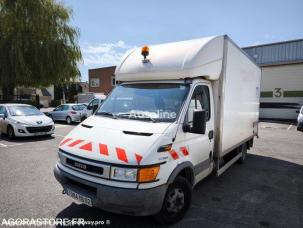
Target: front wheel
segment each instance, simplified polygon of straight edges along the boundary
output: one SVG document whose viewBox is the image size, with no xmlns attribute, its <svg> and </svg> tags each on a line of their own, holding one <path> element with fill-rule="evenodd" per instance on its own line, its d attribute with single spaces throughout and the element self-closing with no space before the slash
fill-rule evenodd
<svg viewBox="0 0 303 228">
<path fill-rule="evenodd" d="M 154 218 L 159 224 L 163 225 L 167 225 L 176 223 L 182 219 L 187 211 L 191 203 L 192 192 L 192 188 L 190 184 L 184 177 L 178 176 L 177 176 L 174 182 L 168 187 L 164 201 L 160 212 L 154 216 Z"/>
<path fill-rule="evenodd" d="M 8 126 L 7 130 L 7 134 L 8 138 L 12 140 L 13 138 L 14 140 L 15 136 L 14 130 L 12 126 Z"/>
</svg>

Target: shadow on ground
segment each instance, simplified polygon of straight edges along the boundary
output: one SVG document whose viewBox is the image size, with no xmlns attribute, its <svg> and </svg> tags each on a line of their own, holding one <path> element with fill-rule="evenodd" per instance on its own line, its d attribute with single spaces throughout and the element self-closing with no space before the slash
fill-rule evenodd
<svg viewBox="0 0 303 228">
<path fill-rule="evenodd" d="M 15 137 L 17 138 L 11 140 L 6 136 L 8 135 L 2 134 L 0 136 L 0 141 L 2 140 L 7 142 L 14 143 L 25 143 L 34 142 L 50 140 L 54 139 L 54 137 L 49 135 L 39 136 L 20 137 Z"/>
<path fill-rule="evenodd" d="M 249 154 L 245 164 L 241 165 L 235 164 L 220 177 L 210 176 L 196 186 L 193 193 L 193 198 L 192 205 L 185 218 L 173 227 L 271 227 L 303 227 L 303 166 L 281 160 Z M 110 220 L 110 227 L 157 227 L 151 217 L 134 217 L 110 213 L 105 211 L 73 203 L 59 213 L 56 218 L 83 218 L 90 221 L 106 220 Z"/>
</svg>

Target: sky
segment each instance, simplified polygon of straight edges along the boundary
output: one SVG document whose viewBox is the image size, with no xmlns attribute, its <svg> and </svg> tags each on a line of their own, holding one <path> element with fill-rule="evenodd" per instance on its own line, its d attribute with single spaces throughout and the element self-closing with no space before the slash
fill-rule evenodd
<svg viewBox="0 0 303 228">
<path fill-rule="evenodd" d="M 70 24 L 78 28 L 80 33 L 79 42 L 82 51 L 83 61 L 79 65 L 82 81 L 88 81 L 88 69 L 116 65 L 125 52 L 137 47 L 161 43 L 192 39 L 215 35 L 228 34 L 240 47 L 303 38 L 303 0 L 297 0 L 182 0 L 101 0 L 59 0 L 66 6 L 72 9 L 73 13 Z"/>
</svg>

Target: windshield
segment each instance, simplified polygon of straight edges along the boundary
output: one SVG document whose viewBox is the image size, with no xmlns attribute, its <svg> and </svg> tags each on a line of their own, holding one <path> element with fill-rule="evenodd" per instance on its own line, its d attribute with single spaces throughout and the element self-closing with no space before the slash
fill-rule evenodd
<svg viewBox="0 0 303 228">
<path fill-rule="evenodd" d="M 39 115 L 43 115 L 43 113 L 39 111 L 36 107 L 32 106 L 9 106 L 8 109 L 10 113 L 11 116 L 30 116 Z"/>
<path fill-rule="evenodd" d="M 116 87 L 110 95 L 104 102 L 95 115 L 103 115 L 107 116 L 135 119 L 154 121 L 172 122 L 176 120 L 178 114 L 182 104 L 188 93 L 189 89 L 189 85 L 184 84 L 170 83 L 146 83 L 142 84 L 123 84 Z"/>
</svg>

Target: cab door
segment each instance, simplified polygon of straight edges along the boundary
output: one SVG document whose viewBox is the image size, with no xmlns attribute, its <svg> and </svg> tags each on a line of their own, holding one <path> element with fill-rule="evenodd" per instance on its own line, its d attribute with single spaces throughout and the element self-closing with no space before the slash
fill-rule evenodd
<svg viewBox="0 0 303 228">
<path fill-rule="evenodd" d="M 208 85 L 199 84 L 195 86 L 195 87 L 190 100 L 184 122 L 185 125 L 189 126 L 189 130 L 184 133 L 184 139 L 186 143 L 191 156 L 192 164 L 193 162 L 196 181 L 201 180 L 209 171 L 212 164 L 213 142 L 213 130 L 214 130 L 212 104 L 211 96 L 212 98 L 211 89 Z M 193 116 L 194 110 L 206 110 L 206 130 L 204 134 L 192 133 L 190 130 L 192 126 L 193 122 Z"/>
</svg>

